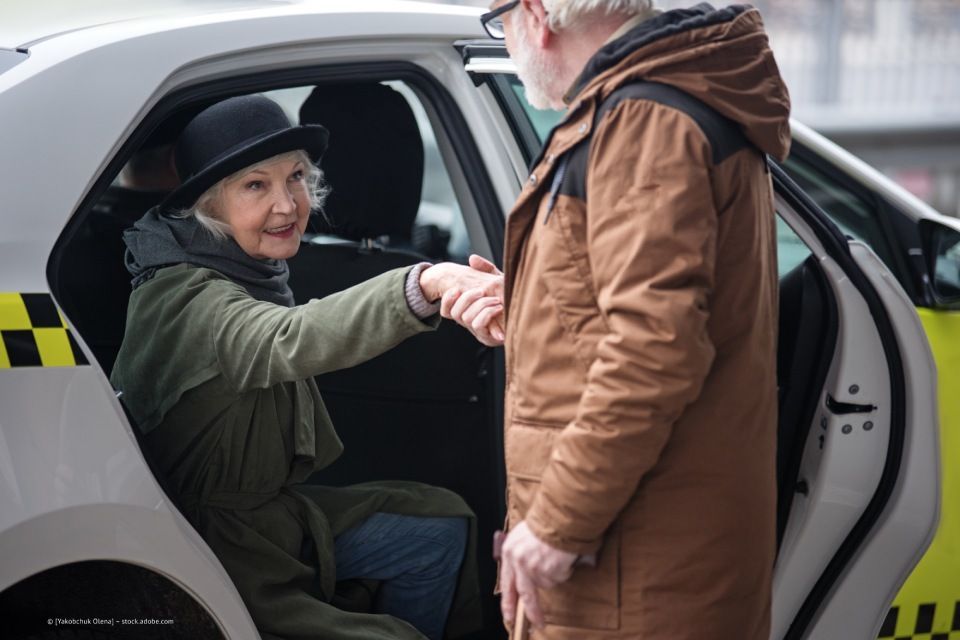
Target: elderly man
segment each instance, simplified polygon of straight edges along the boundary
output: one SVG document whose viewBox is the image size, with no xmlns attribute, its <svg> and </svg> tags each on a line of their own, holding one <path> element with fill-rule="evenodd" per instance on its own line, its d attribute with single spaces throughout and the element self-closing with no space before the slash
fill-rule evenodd
<svg viewBox="0 0 960 640">
<path fill-rule="evenodd" d="M 504 618 L 511 622 L 522 600 L 537 639 L 766 640 L 769 634 L 771 578 L 775 549 L 776 326 L 777 290 L 775 220 L 766 155 L 785 158 L 789 147 L 789 100 L 757 11 L 744 5 L 715 10 L 708 5 L 661 13 L 644 0 L 497 0 L 482 20 L 491 36 L 504 36 L 532 105 L 568 111 L 545 145 L 507 222 L 505 255 L 506 391 L 505 430 L 509 531 L 502 545 L 500 585 Z M 443 300 L 448 317 L 488 320 L 490 305 L 467 294 Z"/>
</svg>

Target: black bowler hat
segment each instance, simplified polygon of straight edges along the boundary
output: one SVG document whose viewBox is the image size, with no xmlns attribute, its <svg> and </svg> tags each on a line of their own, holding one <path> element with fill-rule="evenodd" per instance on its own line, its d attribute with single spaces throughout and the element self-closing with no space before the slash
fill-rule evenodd
<svg viewBox="0 0 960 640">
<path fill-rule="evenodd" d="M 260 95 L 251 95 L 231 98 L 208 107 L 191 120 L 180 135 L 175 148 L 175 165 L 181 184 L 161 202 L 161 211 L 168 212 L 191 207 L 204 192 L 221 180 L 244 168 L 276 155 L 301 149 L 305 151 L 314 163 L 318 163 L 327 146 L 328 131 L 320 125 L 293 126 L 280 106 L 270 99 Z"/>
</svg>

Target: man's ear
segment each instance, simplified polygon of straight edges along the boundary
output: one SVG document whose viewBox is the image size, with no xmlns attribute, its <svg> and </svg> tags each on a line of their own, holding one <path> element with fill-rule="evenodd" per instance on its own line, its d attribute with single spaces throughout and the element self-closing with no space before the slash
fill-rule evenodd
<svg viewBox="0 0 960 640">
<path fill-rule="evenodd" d="M 521 9 L 526 16 L 530 16 L 533 29 L 528 31 L 540 49 L 544 49 L 548 47 L 551 42 L 554 35 L 547 25 L 547 13 L 543 5 L 542 0 L 521 0 Z"/>
</svg>

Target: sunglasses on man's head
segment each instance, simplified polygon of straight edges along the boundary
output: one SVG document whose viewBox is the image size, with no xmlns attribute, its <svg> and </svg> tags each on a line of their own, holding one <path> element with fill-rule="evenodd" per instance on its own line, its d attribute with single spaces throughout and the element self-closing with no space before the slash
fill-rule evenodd
<svg viewBox="0 0 960 640">
<path fill-rule="evenodd" d="M 513 0 L 492 11 L 486 13 L 480 16 L 480 20 L 482 25 L 489 36 L 494 39 L 503 40 L 505 36 L 503 20 L 503 15 L 515 8 L 519 5 L 520 0 Z"/>
</svg>

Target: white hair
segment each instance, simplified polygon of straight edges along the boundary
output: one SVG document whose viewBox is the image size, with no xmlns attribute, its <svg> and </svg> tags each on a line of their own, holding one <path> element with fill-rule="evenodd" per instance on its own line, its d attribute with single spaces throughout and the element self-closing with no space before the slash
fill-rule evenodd
<svg viewBox="0 0 960 640">
<path fill-rule="evenodd" d="M 596 17 L 616 15 L 634 16 L 652 10 L 652 0 L 542 0 L 544 8 L 547 13 L 546 19 L 547 25 L 552 31 L 556 32 L 574 27 L 576 23 L 592 16 Z"/>
<path fill-rule="evenodd" d="M 218 239 L 223 239 L 229 236 L 231 230 L 229 225 L 216 217 L 216 209 L 222 197 L 224 185 L 250 172 L 267 165 L 282 161 L 302 162 L 305 168 L 305 179 L 310 210 L 320 210 L 330 192 L 330 188 L 323 180 L 323 174 L 320 168 L 312 162 L 307 153 L 302 150 L 295 150 L 274 156 L 244 168 L 219 181 L 202 194 L 191 207 L 175 212 L 173 216 L 179 218 L 195 217 L 197 222 Z"/>
</svg>

